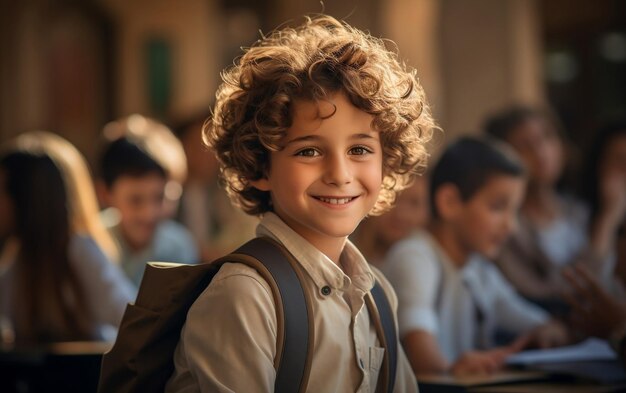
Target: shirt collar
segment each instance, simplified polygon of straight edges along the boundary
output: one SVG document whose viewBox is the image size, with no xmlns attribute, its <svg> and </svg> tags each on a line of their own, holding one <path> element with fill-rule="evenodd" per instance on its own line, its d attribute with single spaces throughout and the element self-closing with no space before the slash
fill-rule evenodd
<svg viewBox="0 0 626 393">
<path fill-rule="evenodd" d="M 345 273 L 332 261 L 324 254 L 294 231 L 274 213 L 268 211 L 263 217 L 256 230 L 257 236 L 267 236 L 283 244 L 286 248 L 296 259 L 320 289 L 327 285 L 334 289 L 344 291 L 352 284 L 357 288 L 365 292 L 369 291 L 374 286 L 374 276 L 365 259 L 355 246 L 348 239 L 340 256 Z"/>
<path fill-rule="evenodd" d="M 481 257 L 477 254 L 473 254 L 469 256 L 467 262 L 460 268 L 451 260 L 448 254 L 441 246 L 434 236 L 430 232 L 424 231 L 423 235 L 437 255 L 437 258 L 442 262 L 443 268 L 456 274 L 458 274 L 465 279 L 469 276 L 473 276 Z"/>
</svg>

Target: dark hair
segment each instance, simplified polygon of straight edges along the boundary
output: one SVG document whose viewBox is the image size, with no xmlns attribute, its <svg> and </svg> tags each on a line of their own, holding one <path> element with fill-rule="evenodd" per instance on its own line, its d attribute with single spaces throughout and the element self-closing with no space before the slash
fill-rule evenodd
<svg viewBox="0 0 626 393">
<path fill-rule="evenodd" d="M 198 111 L 187 117 L 181 120 L 171 128 L 176 137 L 181 140 L 195 127 L 200 125 L 201 130 L 208 121 L 209 121 L 212 115 L 210 110 L 207 108 L 206 110 Z"/>
<path fill-rule="evenodd" d="M 45 155 L 17 151 L 4 154 L 0 159 L 0 167 L 6 174 L 6 191 L 14 206 L 15 222 L 12 234 L 19 240 L 21 245 L 15 266 L 17 284 L 14 289 L 21 292 L 14 294 L 17 315 L 16 322 L 17 331 L 23 335 L 17 339 L 29 341 L 47 342 L 51 341 L 91 339 L 91 330 L 88 324 L 87 308 L 83 288 L 71 266 L 69 259 L 69 246 L 71 235 L 68 201 L 65 184 L 61 172 L 52 159 Z M 49 324 L 50 320 L 58 320 L 61 316 L 63 331 L 57 331 Z M 71 297 L 68 302 L 68 290 Z"/>
<path fill-rule="evenodd" d="M 100 175 L 108 188 L 112 187 L 116 180 L 120 177 L 125 175 L 133 177 L 141 177 L 153 173 L 157 174 L 165 179 L 167 176 L 165 169 L 149 154 L 129 139 L 125 137 L 120 137 L 109 144 L 105 148 L 100 161 Z"/>
<path fill-rule="evenodd" d="M 566 139 L 562 125 L 555 114 L 549 110 L 536 108 L 525 106 L 514 106 L 493 115 L 487 119 L 484 125 L 484 130 L 487 135 L 508 142 L 511 132 L 526 122 L 533 119 L 542 119 L 547 121 L 561 138 Z"/>
<path fill-rule="evenodd" d="M 488 139 L 471 137 L 462 137 L 448 146 L 432 170 L 430 191 L 431 205 L 434 216 L 439 217 L 434 200 L 438 189 L 445 184 L 453 184 L 458 188 L 461 198 L 465 201 L 471 199 L 478 190 L 485 185 L 490 178 L 498 174 L 520 177 L 524 175 L 524 168 L 512 151 L 505 146 Z"/>
<path fill-rule="evenodd" d="M 607 148 L 615 138 L 626 136 L 626 120 L 619 120 L 607 124 L 600 128 L 594 140 L 588 153 L 581 192 L 581 195 L 586 201 L 590 207 L 592 216 L 597 214 L 600 207 L 600 179 L 599 174 L 601 162 L 606 153 Z"/>
</svg>

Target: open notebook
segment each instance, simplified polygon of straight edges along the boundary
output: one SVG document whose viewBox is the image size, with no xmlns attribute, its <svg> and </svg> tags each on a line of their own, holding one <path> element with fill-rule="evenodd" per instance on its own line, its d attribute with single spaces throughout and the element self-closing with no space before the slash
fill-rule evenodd
<svg viewBox="0 0 626 393">
<path fill-rule="evenodd" d="M 507 365 L 556 374 L 570 375 L 580 378 L 588 379 L 602 383 L 611 384 L 618 382 L 626 381 L 626 373 L 620 360 L 605 340 L 590 338 L 578 344 L 564 347 L 549 349 L 524 351 L 510 356 L 507 360 Z"/>
</svg>

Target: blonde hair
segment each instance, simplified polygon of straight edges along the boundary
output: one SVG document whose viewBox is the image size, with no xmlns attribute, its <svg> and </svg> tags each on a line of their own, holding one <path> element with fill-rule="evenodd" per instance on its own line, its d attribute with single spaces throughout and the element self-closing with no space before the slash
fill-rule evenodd
<svg viewBox="0 0 626 393">
<path fill-rule="evenodd" d="M 372 126 L 380 132 L 383 151 L 383 186 L 377 202 L 370 214 L 377 215 L 390 208 L 398 191 L 409 185 L 413 175 L 425 167 L 428 154 L 424 147 L 436 127 L 415 71 L 398 61 L 396 54 L 386 49 L 383 41 L 328 16 L 323 15 L 307 19 L 303 25 L 274 32 L 247 49 L 236 65 L 224 71 L 222 84 L 218 89 L 213 117 L 204 127 L 204 141 L 215 150 L 229 195 L 233 201 L 249 214 L 260 214 L 272 210 L 269 192 L 258 191 L 249 182 L 260 179 L 268 173 L 270 152 L 280 150 L 282 140 L 293 119 L 293 103 L 297 100 L 322 100 L 336 92 L 344 92 L 353 105 L 374 117 Z"/>
<path fill-rule="evenodd" d="M 119 252 L 111 236 L 99 218 L 99 209 L 91 175 L 84 157 L 70 142 L 55 134 L 44 131 L 30 131 L 17 136 L 8 147 L 8 151 L 23 151 L 36 154 L 42 154 L 48 156 L 56 165 L 63 178 L 69 203 L 68 209 L 71 228 L 72 232 L 89 235 L 105 253 L 111 261 L 117 261 Z"/>
</svg>

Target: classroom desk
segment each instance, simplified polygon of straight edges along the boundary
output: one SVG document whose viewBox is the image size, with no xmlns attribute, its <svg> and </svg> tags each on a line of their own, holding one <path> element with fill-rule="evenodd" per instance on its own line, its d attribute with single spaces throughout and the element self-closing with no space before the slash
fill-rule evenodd
<svg viewBox="0 0 626 393">
<path fill-rule="evenodd" d="M 572 367 L 572 373 L 560 371 L 558 372 L 546 371 L 507 369 L 489 376 L 456 377 L 452 375 L 417 375 L 420 393 L 533 393 L 538 392 L 561 393 L 595 393 L 626 392 L 626 379 L 620 378 L 601 381 L 593 378 L 576 376 L 576 368 L 582 365 L 578 364 L 576 367 Z M 617 363 L 608 365 L 607 369 L 622 365 Z M 594 366 L 606 365 L 602 363 Z"/>
<path fill-rule="evenodd" d="M 18 393 L 26 392 L 30 393 L 49 392 L 78 392 L 85 393 L 96 392 L 99 377 L 102 354 L 111 348 L 112 343 L 104 342 L 67 342 L 38 347 L 21 347 L 6 349 L 0 349 L 0 393 Z"/>
</svg>

